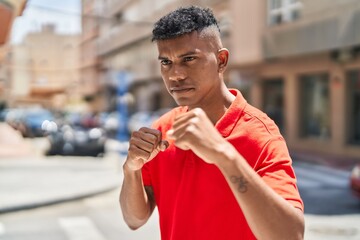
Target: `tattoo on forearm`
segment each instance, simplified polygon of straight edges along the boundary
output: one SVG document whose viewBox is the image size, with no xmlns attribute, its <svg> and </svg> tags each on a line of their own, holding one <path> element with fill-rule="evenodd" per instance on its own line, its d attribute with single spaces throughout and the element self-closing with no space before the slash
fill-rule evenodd
<svg viewBox="0 0 360 240">
<path fill-rule="evenodd" d="M 245 193 L 248 189 L 248 183 L 244 177 L 242 176 L 236 177 L 238 176 L 231 176 L 230 179 L 231 182 L 235 184 L 237 184 L 238 187 L 237 188 L 240 193 Z"/>
</svg>

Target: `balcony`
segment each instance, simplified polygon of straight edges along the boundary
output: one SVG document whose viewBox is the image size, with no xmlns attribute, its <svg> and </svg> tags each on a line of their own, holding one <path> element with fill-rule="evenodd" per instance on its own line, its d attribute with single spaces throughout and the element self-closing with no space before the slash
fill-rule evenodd
<svg viewBox="0 0 360 240">
<path fill-rule="evenodd" d="M 86 59 L 82 61 L 80 68 L 82 69 L 86 68 L 90 68 L 94 67 L 99 68 L 101 64 L 101 62 L 99 58 L 94 56 L 95 57 L 86 58 Z"/>
<path fill-rule="evenodd" d="M 106 55 L 137 41 L 151 36 L 152 24 L 141 24 L 127 23 L 111 30 L 108 35 L 99 38 L 98 43 L 98 55 Z"/>
<path fill-rule="evenodd" d="M 94 26 L 91 30 L 86 31 L 85 30 L 81 36 L 81 42 L 82 44 L 93 39 L 98 37 L 99 35 L 99 25 Z"/>
<path fill-rule="evenodd" d="M 310 16 L 305 16 L 295 22 L 268 28 L 264 33 L 263 46 L 264 55 L 265 59 L 304 54 L 316 52 L 321 52 L 339 49 L 345 49 L 360 44 L 360 8 L 358 4 L 354 6 L 347 6 L 337 8 L 330 11 L 319 12 L 318 14 L 313 14 Z"/>
<path fill-rule="evenodd" d="M 113 0 L 108 3 L 106 7 L 106 11 L 107 15 L 111 16 L 111 17 L 115 16 L 115 15 L 123 10 L 126 6 L 128 4 L 132 1 L 130 0 Z"/>
<path fill-rule="evenodd" d="M 43 96 L 50 96 L 55 94 L 64 93 L 65 93 L 66 89 L 64 86 L 31 86 L 30 91 L 30 95 Z"/>
<path fill-rule="evenodd" d="M 2 23 L 0 29 L 0 45 L 5 43 L 5 42 L 7 39 L 8 34 L 11 28 L 12 18 L 13 13 L 13 9 L 3 3 L 0 3 L 0 22 Z"/>
<path fill-rule="evenodd" d="M 94 1 L 92 0 L 88 0 L 90 1 L 83 1 L 83 10 L 82 8 L 83 14 L 91 14 L 93 10 L 94 6 Z"/>
</svg>

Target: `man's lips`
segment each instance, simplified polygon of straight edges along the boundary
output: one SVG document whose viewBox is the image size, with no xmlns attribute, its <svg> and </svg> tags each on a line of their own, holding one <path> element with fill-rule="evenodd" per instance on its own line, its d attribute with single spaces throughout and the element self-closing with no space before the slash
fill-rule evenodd
<svg viewBox="0 0 360 240">
<path fill-rule="evenodd" d="M 170 90 L 171 93 L 180 93 L 187 92 L 195 89 L 192 87 L 171 87 Z"/>
</svg>

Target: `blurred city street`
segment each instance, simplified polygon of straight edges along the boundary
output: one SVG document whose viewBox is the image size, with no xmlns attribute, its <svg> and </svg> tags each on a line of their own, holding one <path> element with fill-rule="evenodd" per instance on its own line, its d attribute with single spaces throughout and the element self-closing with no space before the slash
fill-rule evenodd
<svg viewBox="0 0 360 240">
<path fill-rule="evenodd" d="M 0 164 L 0 240 L 35 240 L 61 239 L 65 240 L 92 239 L 96 240 L 129 239 L 160 239 L 157 211 L 144 227 L 135 231 L 129 230 L 122 218 L 118 202 L 118 196 L 122 180 L 122 166 L 125 155 L 118 154 L 126 149 L 126 143 L 119 143 L 111 139 L 107 144 L 105 155 L 101 157 L 41 156 L 23 157 L 1 157 Z M 349 171 L 337 169 L 297 159 L 293 162 L 298 179 L 298 185 L 305 204 L 306 232 L 306 239 L 312 240 L 329 239 L 360 239 L 360 200 L 351 194 L 349 187 Z M 28 141 L 35 152 L 41 152 L 46 146 L 46 140 L 39 138 Z"/>
<path fill-rule="evenodd" d="M 118 201 L 123 177 L 122 167 L 127 153 L 129 134 L 141 127 L 150 127 L 154 120 L 177 105 L 164 83 L 164 75 L 156 44 L 152 41 L 154 24 L 159 17 L 170 10 L 190 4 L 210 7 L 216 16 L 223 46 L 230 52 L 226 72 L 220 76 L 228 88 L 238 89 L 250 105 L 261 110 L 273 120 L 286 140 L 298 181 L 299 190 L 305 206 L 305 240 L 360 240 L 360 30 L 360 0 L 253 0 L 249 1 L 229 0 L 158 0 L 154 1 L 78 0 L 49 1 L 45 0 L 0 0 L 0 240 L 119 240 L 160 239 L 157 210 L 145 226 L 135 231 L 129 229 L 122 218 Z M 181 74 L 175 77 L 190 86 L 201 79 Z"/>
</svg>

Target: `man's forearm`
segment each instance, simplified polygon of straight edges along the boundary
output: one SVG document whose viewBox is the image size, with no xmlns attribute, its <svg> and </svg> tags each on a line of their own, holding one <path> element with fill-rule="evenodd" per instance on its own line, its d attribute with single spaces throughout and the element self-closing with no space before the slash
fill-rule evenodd
<svg viewBox="0 0 360 240">
<path fill-rule="evenodd" d="M 235 149 L 224 152 L 224 161 L 218 166 L 226 179 L 244 214 L 250 227 L 257 238 L 258 239 L 303 239 L 304 227 L 303 213 L 291 205 L 287 201 L 277 194 L 264 182 Z"/>
<path fill-rule="evenodd" d="M 152 206 L 145 190 L 142 182 L 141 171 L 130 171 L 125 164 L 123 168 L 124 172 L 124 179 L 120 194 L 120 203 L 123 215 L 125 221 L 131 229 L 136 229 L 142 226 L 147 221 L 151 214 L 154 207 Z"/>
</svg>

